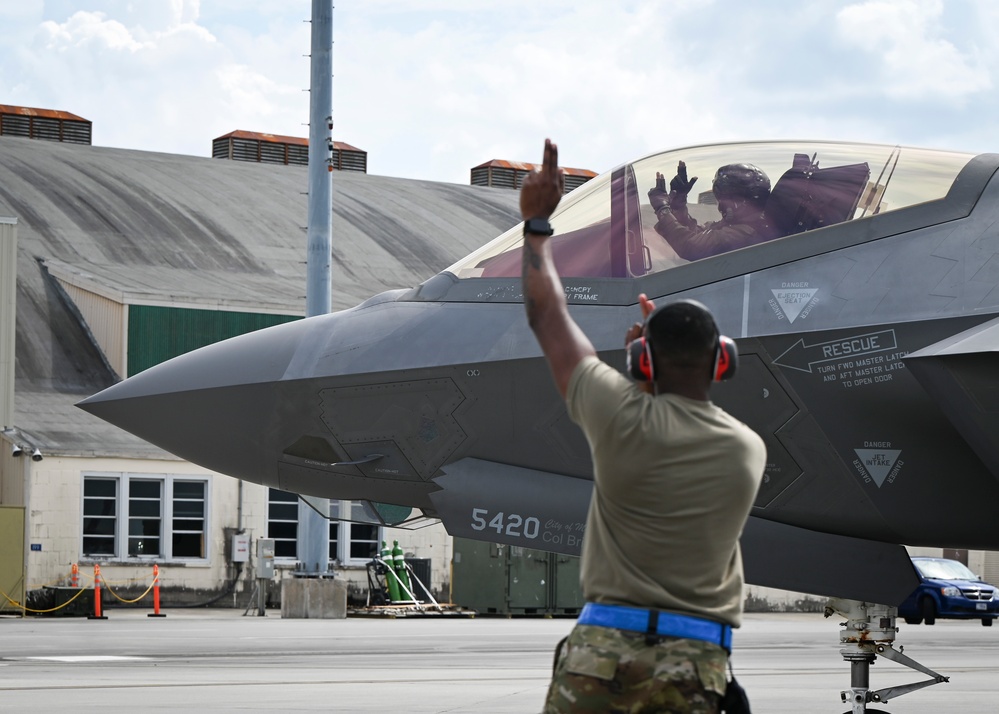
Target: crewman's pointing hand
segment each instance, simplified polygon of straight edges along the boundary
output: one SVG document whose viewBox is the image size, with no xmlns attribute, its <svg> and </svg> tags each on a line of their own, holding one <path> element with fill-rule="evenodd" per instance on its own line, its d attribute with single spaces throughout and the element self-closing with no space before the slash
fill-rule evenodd
<svg viewBox="0 0 999 714">
<path fill-rule="evenodd" d="M 520 206 L 523 219 L 540 218 L 547 219 L 555 210 L 564 192 L 564 171 L 558 167 L 558 148 L 550 139 L 546 139 L 541 169 L 528 174 L 523 181 L 520 198 Z"/>
</svg>

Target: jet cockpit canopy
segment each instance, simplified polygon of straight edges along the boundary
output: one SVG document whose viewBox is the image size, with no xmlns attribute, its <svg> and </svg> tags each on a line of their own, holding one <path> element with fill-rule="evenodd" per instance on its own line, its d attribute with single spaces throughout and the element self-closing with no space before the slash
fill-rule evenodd
<svg viewBox="0 0 999 714">
<path fill-rule="evenodd" d="M 687 263 L 655 229 L 658 220 L 646 194 L 656 183 L 656 171 L 672 178 L 680 160 L 686 163 L 688 176 L 701 178 L 688 200 L 689 215 L 702 225 L 722 219 L 710 180 L 720 166 L 733 163 L 752 164 L 767 174 L 773 187 L 763 212 L 775 240 L 795 240 L 795 236 L 844 222 L 861 220 L 946 196 L 957 175 L 974 156 L 970 154 L 882 145 L 803 141 L 781 141 L 725 144 L 694 147 L 654 154 L 604 173 L 565 196 L 550 221 L 556 232 L 551 244 L 560 276 L 571 278 L 632 278 L 662 271 Z M 446 270 L 458 279 L 520 277 L 522 228 L 519 224 Z"/>
</svg>

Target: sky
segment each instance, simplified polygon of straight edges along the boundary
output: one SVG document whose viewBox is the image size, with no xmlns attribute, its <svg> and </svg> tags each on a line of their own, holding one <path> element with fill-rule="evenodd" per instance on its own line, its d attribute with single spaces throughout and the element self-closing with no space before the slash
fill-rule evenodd
<svg viewBox="0 0 999 714">
<path fill-rule="evenodd" d="M 684 146 L 753 139 L 828 139 L 898 144 L 976 152 L 999 151 L 999 45 L 992 36 L 999 23 L 999 4 L 993 0 L 614 0 L 337 0 L 334 11 L 333 138 L 368 151 L 368 173 L 467 184 L 471 167 L 492 159 L 538 162 L 545 136 L 558 142 L 562 165 L 602 172 L 643 155 Z M 311 1 L 301 0 L 0 0 L 0 103 L 68 111 L 92 121 L 94 145 L 210 157 L 211 139 L 237 129 L 307 137 Z"/>
</svg>

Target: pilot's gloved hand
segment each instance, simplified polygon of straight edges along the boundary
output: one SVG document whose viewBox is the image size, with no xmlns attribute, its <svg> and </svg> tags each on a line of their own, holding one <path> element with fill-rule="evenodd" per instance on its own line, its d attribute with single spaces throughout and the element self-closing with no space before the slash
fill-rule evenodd
<svg viewBox="0 0 999 714">
<path fill-rule="evenodd" d="M 669 204 L 672 209 L 677 209 L 685 207 L 687 202 L 687 197 L 697 180 L 696 176 L 688 180 L 686 165 L 682 160 L 678 162 L 677 174 L 670 182 Z"/>
<path fill-rule="evenodd" d="M 648 193 L 649 200 L 655 212 L 658 213 L 660 209 L 670 207 L 670 195 L 667 191 L 665 178 L 661 173 L 657 172 L 655 185 Z"/>
</svg>

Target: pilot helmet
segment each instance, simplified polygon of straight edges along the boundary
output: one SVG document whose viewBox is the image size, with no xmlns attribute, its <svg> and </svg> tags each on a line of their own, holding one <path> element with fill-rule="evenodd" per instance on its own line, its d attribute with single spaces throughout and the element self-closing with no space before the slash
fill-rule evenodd
<svg viewBox="0 0 999 714">
<path fill-rule="evenodd" d="M 712 185 L 713 193 L 717 199 L 744 199 L 749 200 L 761 207 L 765 204 L 770 194 L 771 183 L 766 174 L 755 165 L 742 163 L 724 165 L 717 170 Z"/>
</svg>

